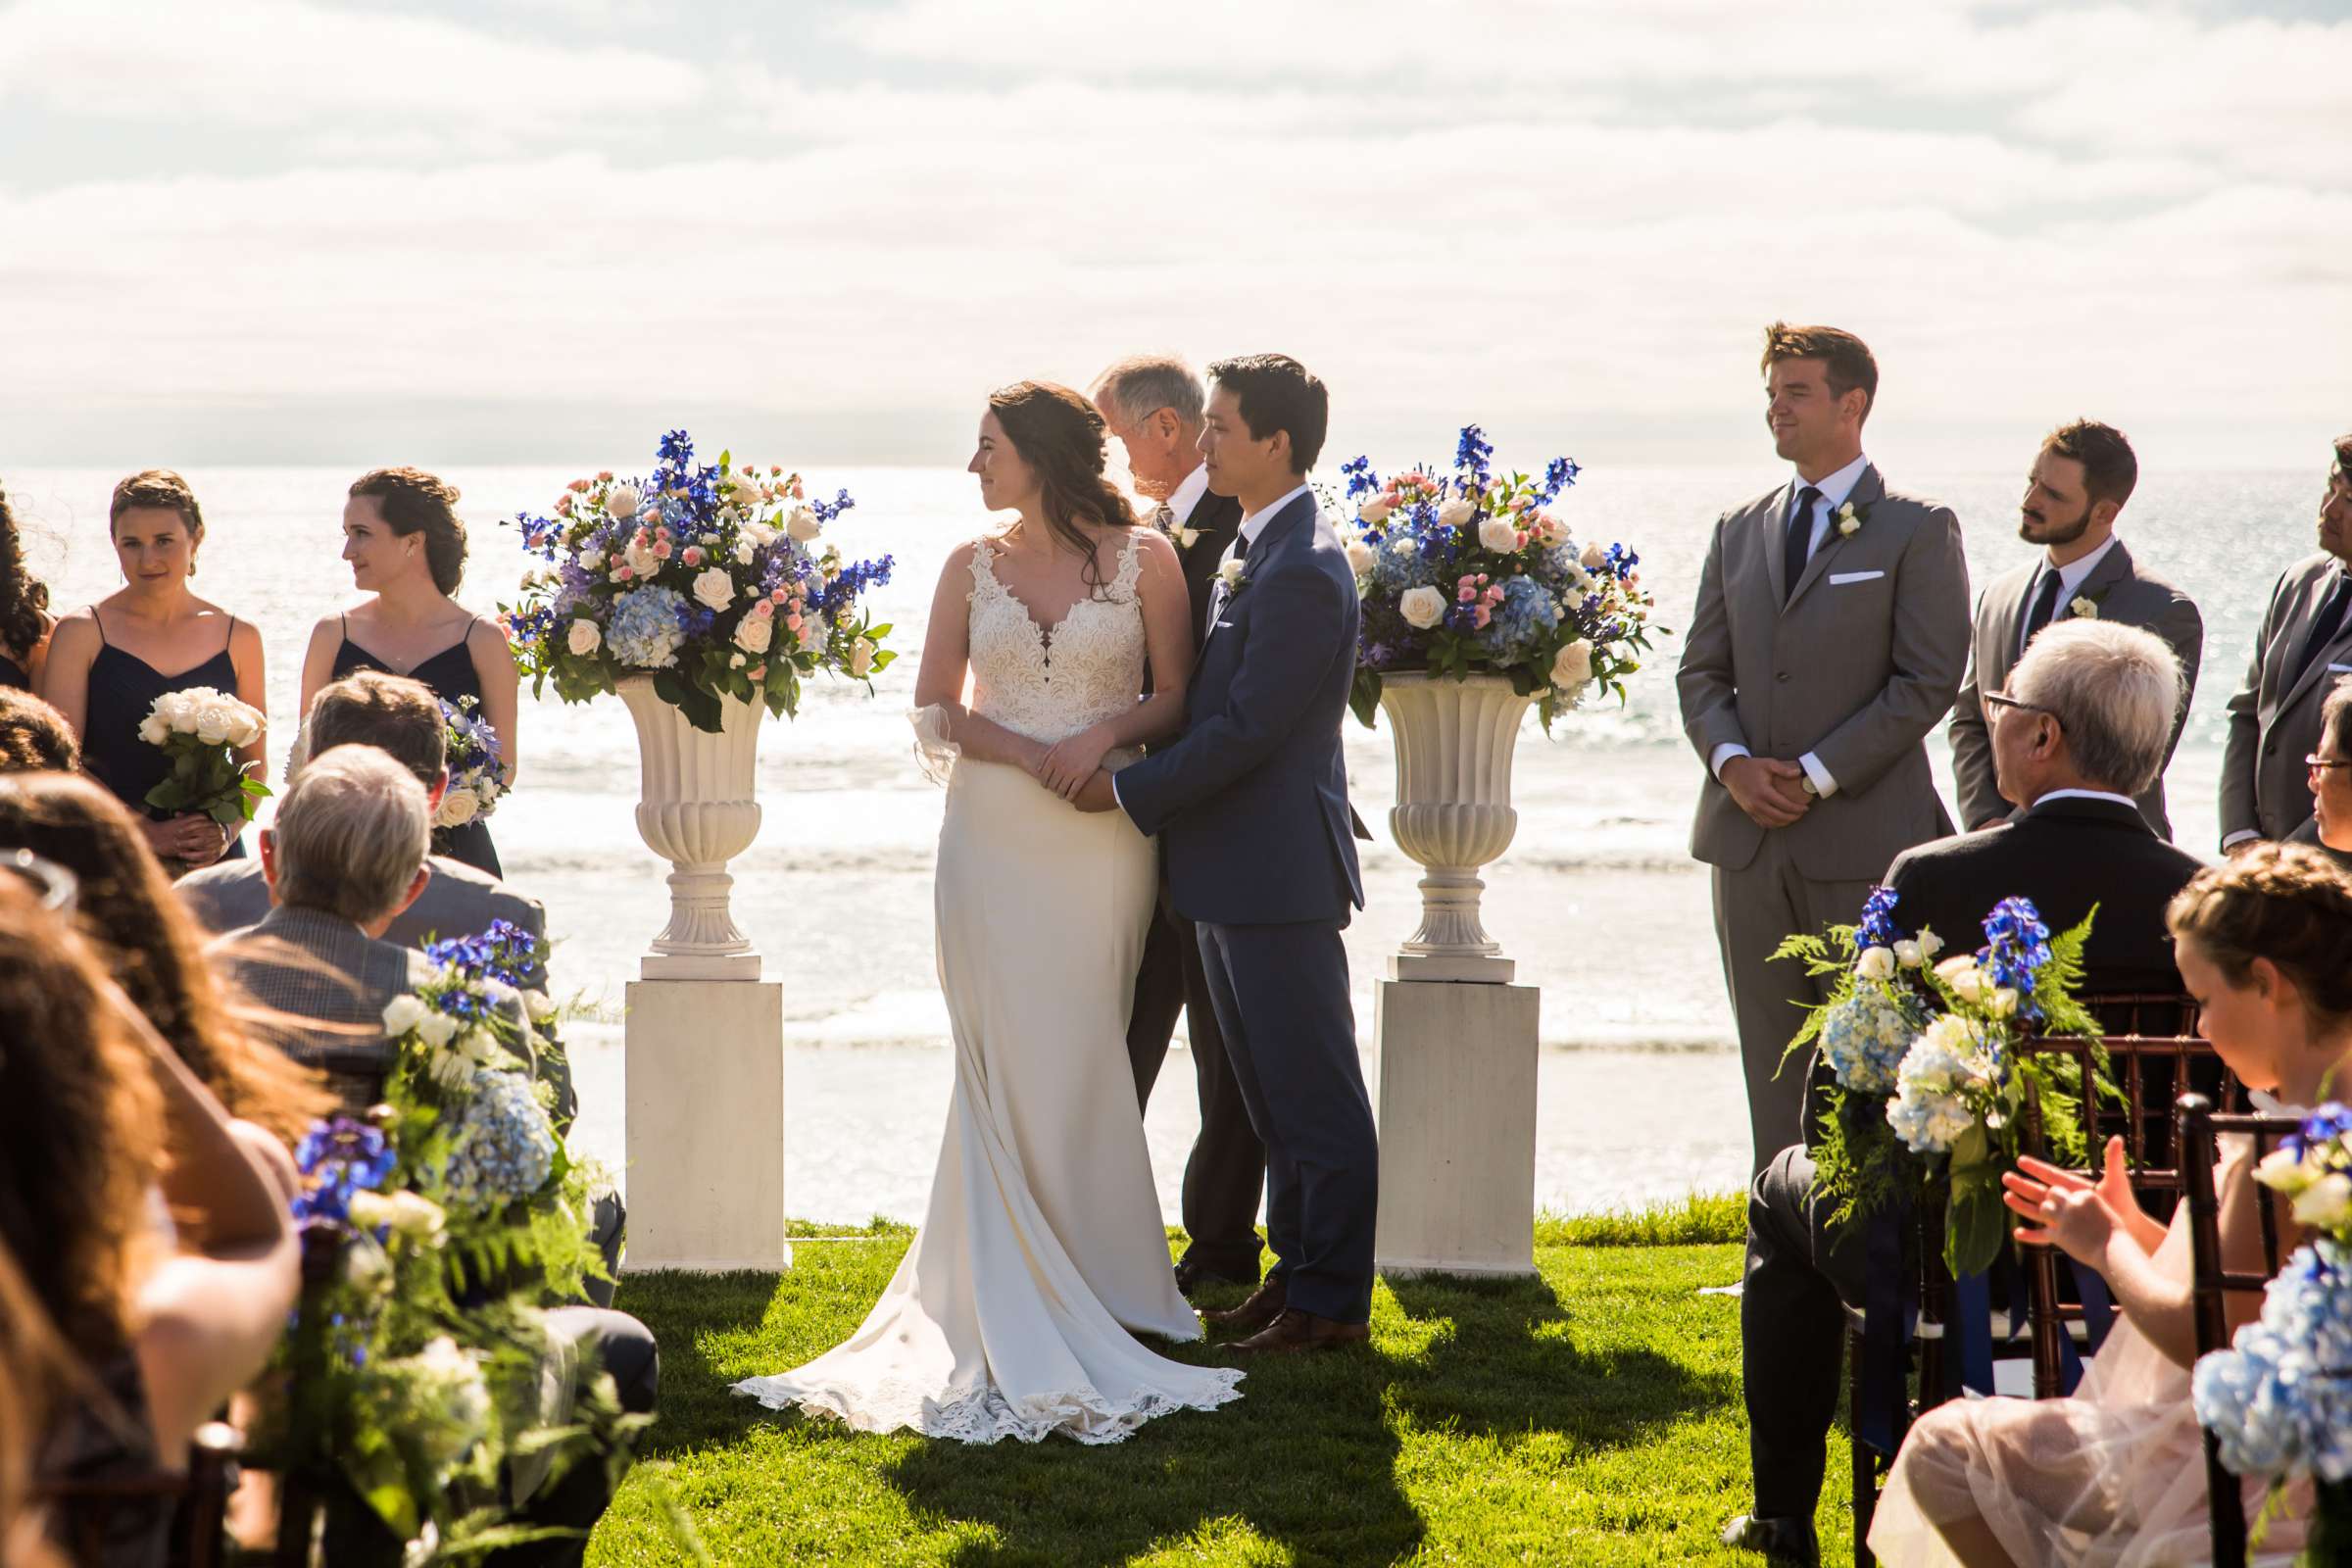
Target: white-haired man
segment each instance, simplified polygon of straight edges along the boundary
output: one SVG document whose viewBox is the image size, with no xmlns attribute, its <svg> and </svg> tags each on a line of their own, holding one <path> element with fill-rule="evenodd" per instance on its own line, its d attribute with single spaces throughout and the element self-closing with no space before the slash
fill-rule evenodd
<svg viewBox="0 0 2352 1568">
<path fill-rule="evenodd" d="M 2076 618 L 2042 630 L 2010 672 L 2006 691 L 1984 694 L 1989 742 L 2001 795 L 2021 811 L 1993 827 L 1922 845 L 1898 856 L 1885 880 L 1897 894 L 1892 919 L 1909 932 L 1932 928 L 1954 953 L 1979 947 L 1981 921 L 2005 897 L 2029 898 L 2054 932 L 2072 927 L 2098 906 L 2084 954 L 2085 994 L 2180 993 L 2164 911 L 2202 863 L 2152 831 L 2137 803 L 2168 756 L 2182 686 L 2180 662 L 2163 638 L 2119 622 Z M 1743 1391 L 1749 1422 L 1755 1510 L 1731 1522 L 1723 1539 L 1786 1563 L 1818 1562 L 1813 1517 L 1824 1475 L 1827 1436 L 1838 1402 L 1844 1326 L 1841 1304 L 1864 1300 L 1864 1246 L 1857 1232 L 1831 1230 L 1811 1199 L 1816 1171 L 1805 1147 L 1783 1149 L 1752 1186 L 1741 1308 Z"/>
</svg>

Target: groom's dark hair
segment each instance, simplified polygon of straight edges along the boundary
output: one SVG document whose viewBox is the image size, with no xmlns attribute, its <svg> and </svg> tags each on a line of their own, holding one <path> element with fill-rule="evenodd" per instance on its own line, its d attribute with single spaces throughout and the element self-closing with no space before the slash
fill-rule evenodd
<svg viewBox="0 0 2352 1568">
<path fill-rule="evenodd" d="M 1329 401 L 1325 385 L 1295 359 L 1278 353 L 1236 357 L 1211 363 L 1208 372 L 1211 381 L 1235 392 L 1241 416 L 1252 439 L 1263 441 L 1279 429 L 1289 434 L 1294 471 L 1302 474 L 1313 466 L 1327 435 Z"/>
<path fill-rule="evenodd" d="M 1795 325 L 1777 320 L 1765 328 L 1765 346 L 1759 369 L 1768 374 L 1773 364 L 1788 360 L 1804 359 L 1821 360 L 1832 397 L 1840 398 L 1848 391 L 1858 387 L 1865 393 L 1864 420 L 1874 408 L 1879 373 L 1874 355 L 1861 338 L 1841 329 L 1821 325 Z"/>
</svg>

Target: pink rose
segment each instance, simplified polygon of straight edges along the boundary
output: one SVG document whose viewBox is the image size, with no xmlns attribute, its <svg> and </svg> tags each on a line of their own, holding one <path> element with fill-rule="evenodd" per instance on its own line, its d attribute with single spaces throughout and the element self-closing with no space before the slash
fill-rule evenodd
<svg viewBox="0 0 2352 1568">
<path fill-rule="evenodd" d="M 598 482 L 611 482 L 614 477 L 612 470 L 600 470 L 596 476 Z"/>
<path fill-rule="evenodd" d="M 779 587 L 771 591 L 770 600 L 773 606 L 780 607 L 785 604 L 788 596 L 783 588 Z"/>
<path fill-rule="evenodd" d="M 590 481 L 584 478 L 572 480 L 566 488 L 570 491 L 576 493 L 586 493 L 590 487 Z"/>
<path fill-rule="evenodd" d="M 612 573 L 612 581 L 623 582 L 630 580 L 634 574 L 630 568 L 624 564 L 615 568 Z"/>
<path fill-rule="evenodd" d="M 701 565 L 703 558 L 703 553 L 699 546 L 688 546 L 684 552 L 684 564 L 690 567 L 697 567 Z"/>
<path fill-rule="evenodd" d="M 656 542 L 653 548 L 653 552 L 658 559 L 668 560 L 672 554 L 672 545 L 664 529 L 664 535 Z"/>
<path fill-rule="evenodd" d="M 1479 628 L 1484 628 L 1489 624 L 1492 618 L 1492 611 L 1482 605 L 1475 612 L 1475 625 Z"/>
<path fill-rule="evenodd" d="M 805 499 L 805 494 L 802 482 L 796 474 L 789 487 L 789 495 L 796 501 Z"/>
<path fill-rule="evenodd" d="M 1477 588 L 1466 579 L 1457 589 L 1457 602 L 1468 604 L 1474 601 L 1478 598 Z"/>
<path fill-rule="evenodd" d="M 756 600 L 750 608 L 750 613 L 763 618 L 772 617 L 774 611 L 774 605 L 770 600 Z"/>
<path fill-rule="evenodd" d="M 568 516 L 572 509 L 571 495 L 567 493 L 559 497 L 554 510 L 559 516 Z"/>
</svg>

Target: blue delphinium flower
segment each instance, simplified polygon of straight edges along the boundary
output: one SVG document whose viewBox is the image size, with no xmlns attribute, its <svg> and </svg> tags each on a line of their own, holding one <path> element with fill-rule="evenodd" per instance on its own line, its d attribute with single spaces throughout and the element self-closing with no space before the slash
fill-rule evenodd
<svg viewBox="0 0 2352 1568">
<path fill-rule="evenodd" d="M 459 1118 L 444 1183 L 453 1202 L 492 1209 L 539 1191 L 552 1173 L 557 1140 L 529 1076 L 513 1071 L 482 1071 L 472 1077 L 472 1093 Z"/>
<path fill-rule="evenodd" d="M 376 1191 L 394 1168 L 395 1156 L 380 1129 L 341 1114 L 314 1125 L 295 1147 L 297 1169 L 317 1185 L 296 1197 L 291 1206 L 297 1219 L 341 1222 L 348 1218 L 350 1200 L 355 1191 Z"/>
<path fill-rule="evenodd" d="M 1980 953 L 1980 962 L 1992 986 L 2014 989 L 2020 998 L 2019 1015 L 2032 1022 L 2042 1014 L 2033 996 L 2038 971 L 2050 962 L 2049 931 L 2032 902 L 2018 897 L 1999 902 L 1983 924 L 1987 946 Z"/>
<path fill-rule="evenodd" d="M 642 668 L 662 668 L 673 665 L 685 635 L 677 614 L 687 602 L 675 591 L 655 583 L 623 593 L 613 601 L 613 615 L 605 640 L 613 657 L 622 663 Z"/>
<path fill-rule="evenodd" d="M 1867 896 L 1856 933 L 1857 947 L 1891 947 L 1908 935 L 1891 917 L 1899 896 L 1889 887 L 1880 885 L 1872 888 Z"/>
<path fill-rule="evenodd" d="M 1367 457 L 1360 456 L 1341 466 L 1341 471 L 1347 478 L 1346 497 L 1351 501 L 1380 488 L 1380 481 L 1370 468 Z"/>
<path fill-rule="evenodd" d="M 1546 468 L 1536 498 L 1539 506 L 1549 505 L 1564 490 L 1573 485 L 1580 470 L 1579 465 L 1566 458 L 1554 458 Z"/>
<path fill-rule="evenodd" d="M 1490 476 L 1494 447 L 1484 436 L 1480 426 L 1473 424 L 1461 427 L 1454 463 L 1457 489 L 1466 494 L 1483 489 Z M 1464 483 L 1463 475 L 1476 483 Z"/>
</svg>

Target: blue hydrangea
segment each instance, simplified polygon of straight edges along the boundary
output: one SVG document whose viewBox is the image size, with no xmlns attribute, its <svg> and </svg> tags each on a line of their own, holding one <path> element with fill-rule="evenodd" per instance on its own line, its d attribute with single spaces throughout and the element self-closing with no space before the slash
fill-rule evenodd
<svg viewBox="0 0 2352 1568">
<path fill-rule="evenodd" d="M 1394 547 L 1397 539 L 1412 540 L 1410 533 L 1392 530 L 1379 547 L 1372 579 L 1379 588 L 1397 594 L 1413 587 L 1438 585 L 1440 565 L 1425 549 L 1400 550 Z"/>
<path fill-rule="evenodd" d="M 1507 662 L 1528 658 L 1558 624 L 1560 612 L 1550 594 L 1532 578 L 1512 577 L 1503 584 L 1503 601 L 1495 607 L 1489 624 L 1477 636 L 1482 647 L 1500 662 Z"/>
<path fill-rule="evenodd" d="M 1886 1096 L 1896 1092 L 1897 1069 L 1918 1031 L 1918 1024 L 1883 986 L 1864 981 L 1844 1000 L 1826 1011 L 1820 1040 L 1822 1055 L 1846 1090 L 1873 1096 Z"/>
<path fill-rule="evenodd" d="M 473 1074 L 470 1097 L 460 1116 L 445 1176 L 446 1189 L 453 1201 L 472 1207 L 495 1208 L 539 1192 L 552 1174 L 558 1142 L 529 1076 L 514 1071 L 484 1071 Z"/>
<path fill-rule="evenodd" d="M 2235 1474 L 2279 1479 L 2308 1474 L 2332 1483 L 2352 1479 L 2352 1248 L 2324 1239 L 2298 1250 L 2267 1291 L 2260 1319 L 2239 1329 L 2230 1349 L 2209 1353 L 2196 1364 L 2191 1394 L 2199 1421 L 2216 1434 L 2224 1464 Z"/>
<path fill-rule="evenodd" d="M 605 639 L 607 647 L 621 663 L 642 668 L 671 667 L 685 636 L 678 612 L 686 607 L 686 600 L 674 590 L 659 585 L 649 585 L 618 595 L 613 602 L 613 614 Z"/>
</svg>

